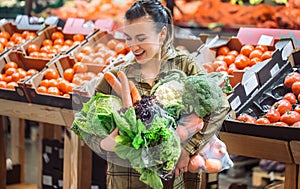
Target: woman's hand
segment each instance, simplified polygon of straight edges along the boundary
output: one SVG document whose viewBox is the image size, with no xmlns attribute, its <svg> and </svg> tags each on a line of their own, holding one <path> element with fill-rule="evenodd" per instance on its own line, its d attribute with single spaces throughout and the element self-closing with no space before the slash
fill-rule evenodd
<svg viewBox="0 0 300 189">
<path fill-rule="evenodd" d="M 102 140 L 101 139 L 100 146 L 102 150 L 103 148 L 103 150 L 111 152 L 114 151 L 114 148 L 116 144 L 115 139 L 115 138 L 118 134 L 118 130 L 119 131 L 117 127 L 116 127 L 112 133 Z"/>
<path fill-rule="evenodd" d="M 188 166 L 190 158 L 190 155 L 188 151 L 187 151 L 183 148 L 182 147 L 181 154 L 181 155 L 179 159 L 175 168 L 175 176 L 179 176 L 180 174 L 188 171 Z"/>
</svg>

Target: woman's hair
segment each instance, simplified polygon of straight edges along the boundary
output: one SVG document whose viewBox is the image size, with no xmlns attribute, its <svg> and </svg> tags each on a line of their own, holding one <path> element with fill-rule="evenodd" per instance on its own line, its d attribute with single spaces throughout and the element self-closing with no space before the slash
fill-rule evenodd
<svg viewBox="0 0 300 189">
<path fill-rule="evenodd" d="M 164 43 L 164 47 L 166 47 L 173 42 L 174 29 L 173 26 L 173 18 L 171 12 L 168 8 L 164 6 L 157 0 L 138 0 L 126 11 L 125 15 L 125 19 L 129 21 L 131 21 L 140 18 L 144 16 L 150 16 L 151 18 L 154 22 L 156 26 L 156 31 L 157 33 L 161 31 L 164 26 L 167 28 L 167 35 Z"/>
</svg>

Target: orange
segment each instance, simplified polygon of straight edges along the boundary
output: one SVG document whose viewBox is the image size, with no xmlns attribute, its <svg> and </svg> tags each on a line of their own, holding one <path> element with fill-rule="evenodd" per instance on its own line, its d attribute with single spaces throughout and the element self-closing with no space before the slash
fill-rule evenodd
<svg viewBox="0 0 300 189">
<path fill-rule="evenodd" d="M 36 90 L 38 93 L 47 93 L 47 87 L 43 86 L 39 86 Z"/>
<path fill-rule="evenodd" d="M 55 41 L 57 39 L 64 39 L 64 36 L 62 32 L 58 31 L 54 32 L 53 32 L 51 36 L 52 41 Z"/>
<path fill-rule="evenodd" d="M 256 57 L 257 58 L 261 59 L 262 54 L 263 54 L 261 50 L 257 49 L 253 50 L 249 55 L 250 60 L 251 59 Z"/>
<path fill-rule="evenodd" d="M 73 41 L 77 41 L 81 42 L 84 41 L 85 38 L 84 35 L 80 34 L 76 34 L 74 35 L 73 36 Z"/>
<path fill-rule="evenodd" d="M 12 62 L 8 62 L 5 66 L 5 70 L 7 70 L 9 68 L 13 68 L 17 69 L 18 68 L 18 64 L 14 62 L 10 61 Z"/>
<path fill-rule="evenodd" d="M 44 75 L 45 79 L 50 79 L 48 80 L 53 79 L 57 79 L 59 76 L 58 72 L 56 72 L 58 71 L 52 68 L 48 68 L 45 72 Z"/>
<path fill-rule="evenodd" d="M 0 37 L 3 37 L 7 39 L 8 41 L 10 39 L 11 35 L 6 31 L 1 31 L 0 33 Z"/>
<path fill-rule="evenodd" d="M 224 61 L 227 63 L 227 66 L 231 65 L 230 64 L 234 63 L 236 56 L 232 54 L 229 54 L 225 56 L 223 60 Z"/>
<path fill-rule="evenodd" d="M 42 46 L 52 46 L 53 45 L 53 41 L 49 39 L 45 39 L 44 41 L 43 39 Z"/>
<path fill-rule="evenodd" d="M 38 45 L 34 44 L 30 44 L 27 49 L 27 53 L 30 54 L 33 52 L 37 52 L 41 49 L 40 48 Z"/>
<path fill-rule="evenodd" d="M 261 52 L 263 52 L 268 51 L 268 47 L 263 45 L 258 45 L 254 47 L 256 48 L 255 49 L 261 50 Z"/>
<path fill-rule="evenodd" d="M 64 73 L 64 79 L 70 82 L 72 81 L 74 74 L 74 70 L 71 68 L 69 68 L 65 70 Z"/>
<path fill-rule="evenodd" d="M 80 62 L 76 62 L 78 63 L 75 63 L 73 67 L 74 73 L 83 73 L 87 72 L 88 68 L 86 64 Z"/>
<path fill-rule="evenodd" d="M 47 79 L 45 79 L 40 82 L 40 86 L 43 86 L 47 88 L 49 87 L 49 80 Z"/>
<path fill-rule="evenodd" d="M 47 89 L 47 93 L 53 95 L 55 95 L 59 96 L 60 94 L 60 92 L 58 88 L 56 87 L 50 87 Z"/>
<path fill-rule="evenodd" d="M 6 88 L 7 87 L 7 83 L 4 81 L 0 81 L 0 88 Z"/>
<path fill-rule="evenodd" d="M 13 80 L 11 83 L 10 81 L 7 85 L 7 89 L 11 89 L 15 90 L 15 87 L 19 85 L 15 82 Z"/>
<path fill-rule="evenodd" d="M 262 61 L 267 59 L 272 58 L 273 51 L 266 51 L 262 54 L 261 59 Z"/>
<path fill-rule="evenodd" d="M 244 44 L 240 50 L 240 54 L 242 54 L 248 57 L 249 57 L 250 53 L 254 50 L 254 46 L 249 44 L 246 44 L 245 46 Z"/>
</svg>

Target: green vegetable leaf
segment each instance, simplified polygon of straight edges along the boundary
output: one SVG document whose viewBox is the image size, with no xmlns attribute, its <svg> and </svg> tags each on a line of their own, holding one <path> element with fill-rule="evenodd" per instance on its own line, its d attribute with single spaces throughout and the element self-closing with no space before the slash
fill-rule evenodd
<svg viewBox="0 0 300 189">
<path fill-rule="evenodd" d="M 140 180 L 145 183 L 149 185 L 151 188 L 156 189 L 162 189 L 163 187 L 162 181 L 161 180 L 159 176 L 154 172 L 148 169 L 143 169 L 141 172 Z"/>
</svg>

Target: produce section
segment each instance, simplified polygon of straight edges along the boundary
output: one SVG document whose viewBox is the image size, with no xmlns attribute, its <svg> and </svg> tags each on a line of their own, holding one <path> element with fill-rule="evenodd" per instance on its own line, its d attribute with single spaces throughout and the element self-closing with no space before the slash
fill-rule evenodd
<svg viewBox="0 0 300 189">
<path fill-rule="evenodd" d="M 196 29 L 204 32 L 208 30 L 221 32 L 213 34 L 200 33 L 192 38 L 177 38 L 175 33 L 175 43 L 177 48 L 194 54 L 208 74 L 218 72 L 224 74 L 228 77 L 233 90 L 227 97 L 231 107 L 231 111 L 224 123 L 219 138 L 226 144 L 229 153 L 245 156 L 269 159 L 286 163 L 285 184 L 284 188 L 289 189 L 299 188 L 300 178 L 297 146 L 299 142 L 300 105 L 299 46 L 298 34 L 299 24 L 297 18 L 300 10 L 295 0 L 287 3 L 263 3 L 251 4 L 231 1 L 223 2 L 206 0 L 198 1 L 181 1 L 177 0 L 173 8 L 175 24 L 180 27 Z M 49 123 L 48 127 L 61 126 L 65 129 L 64 136 L 64 161 L 63 183 L 63 188 L 84 188 L 92 184 L 91 166 L 91 151 L 87 148 L 80 146 L 80 139 L 70 129 L 74 119 L 74 113 L 80 110 L 84 104 L 92 97 L 95 85 L 100 77 L 108 70 L 131 59 L 133 55 L 130 51 L 121 32 L 116 30 L 120 27 L 124 13 L 131 1 L 118 4 L 114 1 L 83 1 L 69 2 L 59 8 L 49 8 L 47 14 L 58 16 L 65 23 L 64 28 L 54 24 L 38 23 L 39 27 L 18 28 L 19 24 L 8 21 L 0 26 L 0 101 L 5 107 L 0 111 L 1 119 L 8 117 L 20 121 L 22 131 L 22 120 L 33 120 L 40 123 L 40 129 Z M 263 152 L 264 148 L 270 148 L 273 143 L 279 154 L 273 155 L 271 151 Z M 200 152 L 192 158 L 197 162 L 204 161 L 202 156 L 205 152 Z M 198 171 L 202 168 L 190 162 L 190 170 Z M 236 36 L 225 36 L 222 32 L 235 31 Z M 219 173 L 222 167 L 210 166 L 216 169 L 209 172 L 213 173 Z M 83 174 L 87 175 L 87 180 L 83 182 L 79 179 Z M 250 145 L 249 149 L 242 149 L 241 145 Z M 4 175 L 6 171 L 0 170 L 0 176 Z M 0 130 L 1 136 L 6 134 L 4 130 Z M 0 188 L 6 184 L 0 181 Z M 0 157 L 1 168 L 4 162 Z M 248 36 L 254 34 L 257 39 Z M 24 108 L 28 112 L 19 112 Z M 6 153 L 0 150 L 0 156 Z M 87 169 L 82 169 L 82 165 L 86 165 Z M 265 34 L 264 29 L 271 29 Z M 0 148 L 4 145 L 2 140 Z M 74 155 L 80 157 L 73 159 Z M 47 136 L 47 131 L 42 134 Z M 218 143 L 219 148 L 223 143 Z M 283 158 L 283 153 L 288 155 Z M 43 181 L 39 180 L 39 186 Z M 88 154 L 85 158 L 84 153 Z"/>
</svg>

